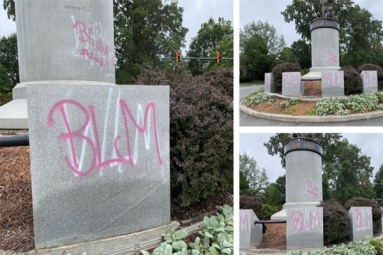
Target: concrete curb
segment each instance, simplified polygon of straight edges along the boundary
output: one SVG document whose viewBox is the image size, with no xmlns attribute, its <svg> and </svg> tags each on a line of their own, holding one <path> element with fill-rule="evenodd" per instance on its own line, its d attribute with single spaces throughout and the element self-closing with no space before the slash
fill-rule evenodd
<svg viewBox="0 0 383 255">
<path fill-rule="evenodd" d="M 239 110 L 248 115 L 260 118 L 286 122 L 311 122 L 316 123 L 343 122 L 359 120 L 367 120 L 380 117 L 383 117 L 383 111 L 378 111 L 366 113 L 361 113 L 349 115 L 341 116 L 293 116 L 282 114 L 272 114 L 268 113 L 258 112 L 241 104 Z"/>
</svg>

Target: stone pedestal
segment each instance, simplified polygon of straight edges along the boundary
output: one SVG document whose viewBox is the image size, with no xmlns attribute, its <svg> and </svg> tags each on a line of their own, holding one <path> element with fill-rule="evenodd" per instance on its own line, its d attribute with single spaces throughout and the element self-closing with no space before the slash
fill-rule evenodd
<svg viewBox="0 0 383 255">
<path fill-rule="evenodd" d="M 35 248 L 39 249 L 67 245 L 112 237 L 164 225 L 170 223 L 169 124 L 169 88 L 165 86 L 119 86 L 80 82 L 71 85 L 65 84 L 31 84 L 27 86 L 32 187 Z"/>
<path fill-rule="evenodd" d="M 372 212 L 372 208 L 370 207 L 351 207 L 348 213 L 348 215 L 350 223 L 350 237 L 352 241 L 362 241 L 370 239 L 373 237 L 373 229 Z"/>
<path fill-rule="evenodd" d="M 0 129 L 28 129 L 28 118 L 26 106 L 25 89 L 26 83 L 37 81 L 94 81 L 107 84 L 115 83 L 114 31 L 113 26 L 113 2 L 100 0 L 85 0 L 81 1 L 71 0 L 15 0 L 18 53 L 20 83 L 13 90 L 13 101 L 0 108 Z"/>
<path fill-rule="evenodd" d="M 257 216 L 255 214 L 253 210 L 249 209 L 241 209 L 240 212 L 240 222 L 239 220 L 240 228 L 240 249 L 249 249 L 253 248 L 258 245 L 262 242 L 263 233 L 262 232 L 262 225 L 260 224 L 254 224 L 254 222 L 259 220 Z"/>
<path fill-rule="evenodd" d="M 339 32 L 340 28 L 339 23 L 333 19 L 321 18 L 313 20 L 310 26 L 311 36 L 312 66 L 309 73 L 302 77 L 303 80 L 320 80 L 322 77 L 322 72 L 333 71 L 337 71 L 340 69 L 339 62 Z"/>
<path fill-rule="evenodd" d="M 344 72 L 342 71 L 325 71 L 323 72 L 322 73 L 322 95 L 323 97 L 344 96 Z"/>
<path fill-rule="evenodd" d="M 286 72 L 282 73 L 282 95 L 291 96 L 299 96 L 303 94 L 304 92 L 304 88 L 303 83 L 301 80 L 301 73 L 299 72 Z"/>
<path fill-rule="evenodd" d="M 272 93 L 276 92 L 276 86 L 274 80 L 273 74 L 271 73 L 265 73 L 265 92 Z"/>
<path fill-rule="evenodd" d="M 378 91 L 378 85 L 377 72 L 376 70 L 374 71 L 362 71 L 360 75 L 361 80 L 362 84 L 362 89 L 363 93 L 369 93 Z"/>
</svg>

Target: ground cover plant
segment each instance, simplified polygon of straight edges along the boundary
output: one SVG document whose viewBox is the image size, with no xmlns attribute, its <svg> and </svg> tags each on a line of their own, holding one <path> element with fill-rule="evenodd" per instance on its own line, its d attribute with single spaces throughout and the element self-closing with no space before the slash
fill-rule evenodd
<svg viewBox="0 0 383 255">
<path fill-rule="evenodd" d="M 383 110 L 383 93 L 379 92 L 357 95 L 344 96 L 336 98 L 324 98 L 315 102 L 302 101 L 296 98 L 288 99 L 278 97 L 268 94 L 263 91 L 259 91 L 250 95 L 243 100 L 242 104 L 255 110 L 259 110 L 263 112 L 294 115 L 314 115 L 318 116 L 337 115 L 348 115 L 358 113 L 363 113 Z M 299 112 L 299 114 L 295 114 L 293 113 Z"/>
</svg>

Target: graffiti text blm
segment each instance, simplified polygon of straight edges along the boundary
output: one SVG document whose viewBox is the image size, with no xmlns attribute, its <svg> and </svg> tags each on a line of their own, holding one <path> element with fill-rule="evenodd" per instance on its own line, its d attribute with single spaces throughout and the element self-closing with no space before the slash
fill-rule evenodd
<svg viewBox="0 0 383 255">
<path fill-rule="evenodd" d="M 54 116 L 56 112 L 61 116 L 65 132 L 58 137 L 62 140 L 67 140 L 69 144 L 69 156 L 65 156 L 64 160 L 70 169 L 76 174 L 80 176 L 87 176 L 95 169 L 102 170 L 104 166 L 118 164 L 128 164 L 134 166 L 137 160 L 138 134 L 144 135 L 146 148 L 148 151 L 150 148 L 150 135 L 151 119 L 153 128 L 157 159 L 159 164 L 162 165 L 162 161 L 157 127 L 155 102 L 149 102 L 143 112 L 141 106 L 137 108 L 142 110 L 137 112 L 137 117 L 135 118 L 126 102 L 121 99 L 117 101 L 116 109 L 121 113 L 122 117 L 123 134 L 126 141 L 125 156 L 121 150 L 121 137 L 115 132 L 111 146 L 113 150 L 111 158 L 104 160 L 106 137 L 105 132 L 101 147 L 95 108 L 91 105 L 86 107 L 79 102 L 69 99 L 64 99 L 54 104 L 48 115 L 48 124 L 51 128 L 55 125 Z M 85 147 L 90 147 L 91 164 L 83 169 L 82 161 L 78 155 L 84 155 Z M 68 115 L 68 108 L 76 112 L 76 119 L 70 119 Z M 128 131 L 135 131 L 136 136 L 133 143 Z M 119 125 L 119 118 L 116 114 L 115 125 Z M 80 123 L 80 125 L 76 128 L 70 123 Z M 75 141 L 82 143 L 83 146 L 79 146 Z"/>
</svg>

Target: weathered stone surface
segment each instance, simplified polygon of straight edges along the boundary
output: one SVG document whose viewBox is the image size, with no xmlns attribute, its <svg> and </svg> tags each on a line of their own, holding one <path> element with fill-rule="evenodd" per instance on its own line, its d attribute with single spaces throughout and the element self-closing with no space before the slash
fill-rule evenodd
<svg viewBox="0 0 383 255">
<path fill-rule="evenodd" d="M 360 241 L 369 239 L 373 237 L 373 231 L 372 212 L 372 208 L 370 207 L 351 207 L 348 213 L 348 215 L 350 222 L 350 237 L 352 241 Z"/>
<path fill-rule="evenodd" d="M 301 73 L 299 72 L 285 72 L 283 73 L 282 74 L 282 95 L 291 96 L 300 96 L 304 91 L 304 86 L 302 81 L 301 80 Z"/>
<path fill-rule="evenodd" d="M 116 236 L 167 224 L 170 220 L 169 140 L 169 88 L 165 86 L 110 86 L 88 85 L 35 85 L 27 86 L 33 205 L 35 241 L 36 249 L 67 245 Z"/>
<path fill-rule="evenodd" d="M 307 207 L 303 208 L 287 208 L 287 216 L 286 243 L 287 249 L 294 248 L 299 248 L 318 247 L 323 246 L 323 207 Z"/>
<path fill-rule="evenodd" d="M 276 92 L 276 86 L 274 81 L 273 74 L 271 73 L 265 73 L 265 92 L 272 93 Z"/>
<path fill-rule="evenodd" d="M 17 36 L 20 82 L 51 80 L 80 80 L 97 81 L 115 83 L 113 13 L 113 2 L 101 0 L 15 0 L 17 23 Z"/>
<path fill-rule="evenodd" d="M 377 76 L 377 72 L 376 70 L 374 71 L 362 71 L 360 75 L 360 76 L 362 83 L 362 87 L 363 93 L 367 93 L 374 92 L 378 91 L 378 83 Z"/>
<path fill-rule="evenodd" d="M 327 71 L 323 72 L 322 73 L 322 96 L 326 97 L 339 96 L 343 96 L 344 94 L 344 72 L 342 71 L 335 71 L 333 72 Z"/>
<path fill-rule="evenodd" d="M 262 233 L 262 225 L 260 224 L 254 224 L 254 222 L 259 220 L 252 209 L 241 209 L 240 212 L 240 249 L 249 249 L 254 247 L 260 244 L 262 241 L 263 234 Z"/>
</svg>

